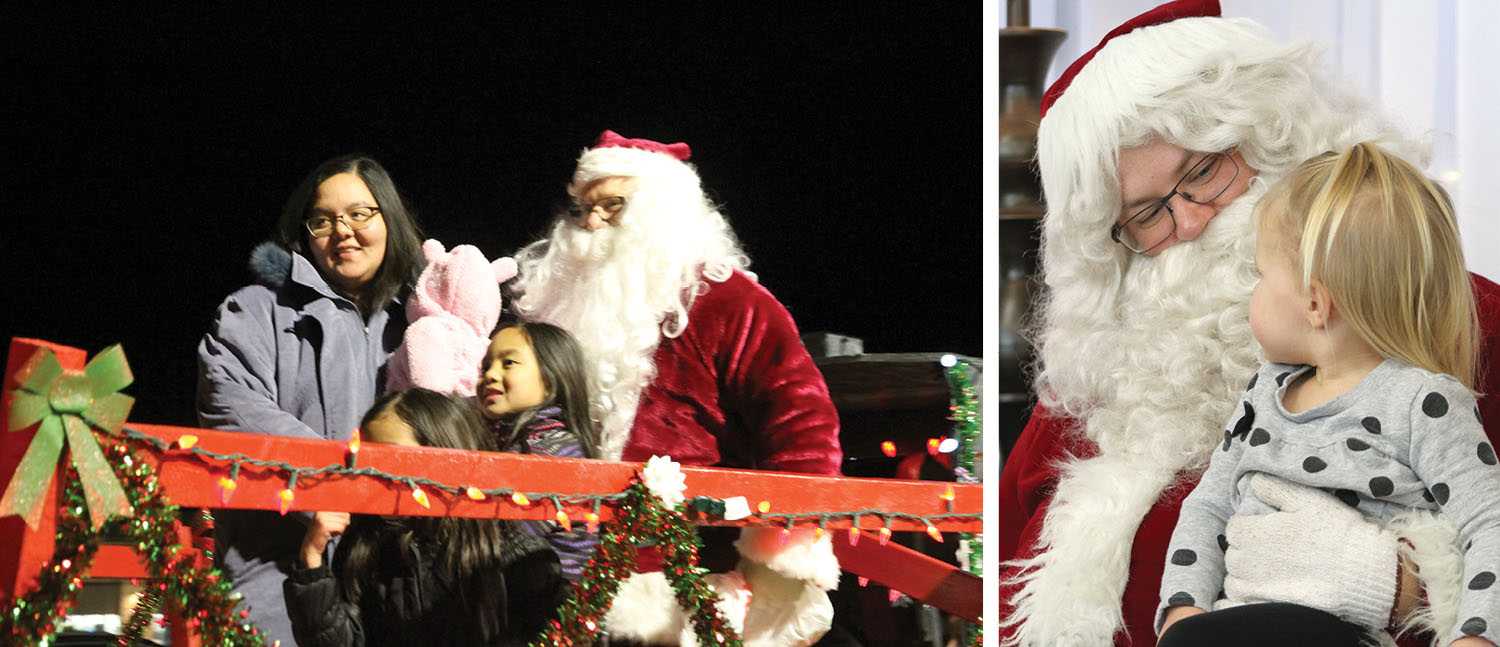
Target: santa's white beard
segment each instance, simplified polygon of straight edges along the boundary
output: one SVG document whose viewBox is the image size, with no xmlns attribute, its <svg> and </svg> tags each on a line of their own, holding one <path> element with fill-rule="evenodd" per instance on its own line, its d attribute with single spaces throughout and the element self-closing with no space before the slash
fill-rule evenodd
<svg viewBox="0 0 1500 647">
<path fill-rule="evenodd" d="M 1265 184 L 1257 180 L 1244 195 L 1220 211 L 1197 240 L 1177 243 L 1155 257 L 1134 255 L 1117 287 L 1114 268 L 1074 270 L 1088 279 L 1051 287 L 1042 350 L 1044 399 L 1083 422 L 1081 430 L 1103 453 L 1146 458 L 1165 474 L 1203 469 L 1242 388 L 1258 366 L 1259 350 L 1248 322 L 1249 296 L 1255 284 L 1253 207 L 1265 191 Z"/>
<path fill-rule="evenodd" d="M 1255 284 L 1253 206 L 1265 192 L 1257 181 L 1246 194 L 1221 211 L 1197 240 L 1177 243 L 1154 258 L 1133 256 L 1122 278 L 1115 267 L 1081 258 L 1048 259 L 1049 276 L 1073 278 L 1052 284 L 1044 307 L 1039 385 L 1044 404 L 1081 422 L 1076 430 L 1098 445 L 1098 456 L 1063 460 L 1033 556 L 1009 562 L 1011 581 L 1021 586 L 1010 601 L 1014 610 L 1001 623 L 1018 627 L 1014 640 L 1020 644 L 1108 644 L 1122 624 L 1120 601 L 1129 578 L 1130 547 L 1141 520 L 1174 481 L 1205 467 L 1240 391 L 1256 368 L 1258 353 L 1248 322 L 1249 295 Z M 1065 224 L 1048 235 L 1099 235 L 1098 224 L 1079 224 L 1070 232 Z"/>
<path fill-rule="evenodd" d="M 614 247 L 617 229 L 609 226 L 593 232 L 579 227 L 563 227 L 553 233 L 562 254 L 563 260 L 576 266 L 580 271 L 604 264 L 610 257 Z"/>
<path fill-rule="evenodd" d="M 618 460 L 628 438 L 642 391 L 656 375 L 653 356 L 663 336 L 676 337 L 686 325 L 688 309 L 694 297 L 706 289 L 704 264 L 712 261 L 691 256 L 707 250 L 738 249 L 727 228 L 675 227 L 668 221 L 622 211 L 622 224 L 590 232 L 561 219 L 556 222 L 549 238 L 527 247 L 517 255 L 520 272 L 515 289 L 522 294 L 514 304 L 524 319 L 548 322 L 568 330 L 578 339 L 594 371 L 593 417 L 600 423 L 600 451 L 603 458 Z M 709 278 L 721 281 L 728 277 L 728 270 Z"/>
</svg>

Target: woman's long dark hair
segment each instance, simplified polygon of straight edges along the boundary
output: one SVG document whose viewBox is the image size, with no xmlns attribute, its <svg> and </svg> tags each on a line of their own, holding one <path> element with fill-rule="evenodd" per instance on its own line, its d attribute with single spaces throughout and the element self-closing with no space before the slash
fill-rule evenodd
<svg viewBox="0 0 1500 647">
<path fill-rule="evenodd" d="M 542 408 L 556 406 L 561 409 L 562 422 L 577 436 L 586 456 L 593 458 L 599 458 L 597 428 L 590 415 L 590 386 L 588 366 L 579 343 L 569 332 L 552 324 L 537 322 L 511 322 L 502 322 L 493 332 L 491 338 L 501 330 L 512 328 L 518 329 L 530 344 L 537 360 L 547 395 L 542 404 L 518 413 L 512 423 L 509 434 L 501 443 L 502 449 L 513 447 L 523 434 L 526 426 Z"/>
<path fill-rule="evenodd" d="M 502 523 L 492 520 L 423 517 L 389 518 L 362 516 L 356 519 L 344 541 L 349 543 L 338 581 L 347 600 L 359 605 L 363 593 L 374 590 L 379 574 L 391 568 L 381 560 L 400 559 L 409 572 L 420 573 L 421 564 L 408 563 L 414 541 L 434 559 L 435 566 L 450 577 L 466 616 L 477 619 L 479 633 L 489 639 L 502 631 L 497 619 L 505 603 L 501 561 L 503 544 Z M 360 427 L 389 412 L 411 427 L 419 445 L 476 451 L 496 451 L 493 438 L 473 404 L 420 387 L 383 396 L 366 414 Z M 381 553 L 381 537 L 393 534 L 396 538 L 394 549 Z"/>
<path fill-rule="evenodd" d="M 308 256 L 306 240 L 308 233 L 304 224 L 317 198 L 318 187 L 328 178 L 344 173 L 356 173 L 365 184 L 377 202 L 387 231 L 386 247 L 383 261 L 372 280 L 362 303 L 356 300 L 356 304 L 368 315 L 382 309 L 415 283 L 425 264 L 421 250 L 422 236 L 416 217 L 406 206 L 389 174 L 376 160 L 363 155 L 345 155 L 324 162 L 310 172 L 288 198 L 277 226 L 275 237 L 278 243 L 292 252 Z"/>
</svg>

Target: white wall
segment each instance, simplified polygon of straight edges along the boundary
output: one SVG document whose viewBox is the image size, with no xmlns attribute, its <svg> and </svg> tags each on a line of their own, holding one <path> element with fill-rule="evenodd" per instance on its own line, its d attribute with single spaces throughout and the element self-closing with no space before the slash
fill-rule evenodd
<svg viewBox="0 0 1500 647">
<path fill-rule="evenodd" d="M 1472 270 L 1500 282 L 1500 163 L 1500 102 L 1500 38 L 1487 32 L 1500 22 L 1500 1 L 1483 0 L 1222 0 L 1224 16 L 1253 18 L 1286 40 L 1308 40 L 1325 45 L 1325 62 L 1380 105 L 1410 133 L 1430 138 L 1433 156 L 1427 172 L 1447 185 L 1456 203 L 1467 259 Z M 1051 79 L 1112 28 L 1159 3 L 1155 0 L 1031 0 L 1032 26 L 1058 27 L 1070 32 L 1054 61 Z"/>
</svg>

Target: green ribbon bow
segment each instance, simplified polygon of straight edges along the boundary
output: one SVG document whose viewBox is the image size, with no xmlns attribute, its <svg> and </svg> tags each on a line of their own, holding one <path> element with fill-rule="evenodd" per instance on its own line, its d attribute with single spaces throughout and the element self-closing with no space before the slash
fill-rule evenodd
<svg viewBox="0 0 1500 647">
<path fill-rule="evenodd" d="M 0 501 L 0 517 L 19 514 L 32 529 L 36 529 L 41 513 L 41 503 L 51 484 L 65 440 L 71 447 L 72 460 L 83 486 L 93 528 L 97 531 L 110 515 L 129 516 L 134 512 L 116 475 L 105 458 L 90 426 L 117 436 L 131 409 L 135 399 L 117 392 L 133 382 L 133 377 L 120 344 L 99 352 L 81 372 L 64 370 L 51 350 L 43 349 L 33 355 L 17 373 L 8 422 L 9 431 L 19 431 L 41 422 Z"/>
</svg>

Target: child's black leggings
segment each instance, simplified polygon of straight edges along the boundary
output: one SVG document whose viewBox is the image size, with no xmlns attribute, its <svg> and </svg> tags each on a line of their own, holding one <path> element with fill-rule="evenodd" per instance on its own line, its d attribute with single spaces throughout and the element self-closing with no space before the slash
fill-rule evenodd
<svg viewBox="0 0 1500 647">
<path fill-rule="evenodd" d="M 1290 603 L 1249 604 L 1192 616 L 1174 624 L 1159 640 L 1158 647 L 1196 647 L 1203 646 L 1226 647 L 1249 646 L 1289 646 L 1306 645 L 1359 647 L 1366 633 L 1362 628 L 1323 611 Z"/>
</svg>

